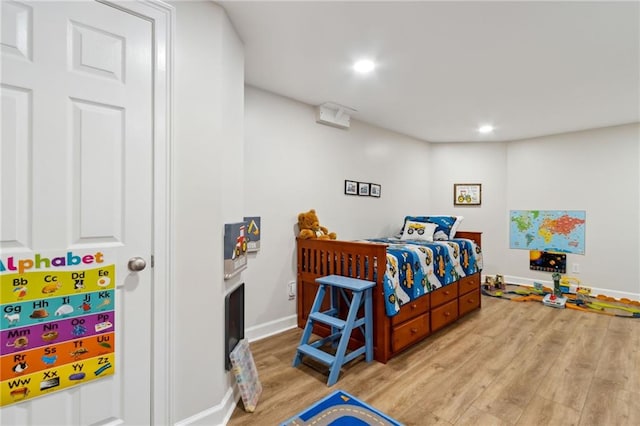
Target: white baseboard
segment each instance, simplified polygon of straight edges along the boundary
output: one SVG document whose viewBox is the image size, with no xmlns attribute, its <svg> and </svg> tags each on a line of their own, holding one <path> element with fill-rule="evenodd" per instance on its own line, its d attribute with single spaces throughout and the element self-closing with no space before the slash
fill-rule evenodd
<svg viewBox="0 0 640 426">
<path fill-rule="evenodd" d="M 240 400 L 241 396 L 236 385 L 226 393 L 228 394 L 231 390 L 231 398 L 227 398 L 226 394 L 223 402 L 231 402 L 224 405 L 221 411 L 224 416 L 223 421 L 218 424 L 218 426 L 226 426 L 236 407 L 239 400 Z"/>
<path fill-rule="evenodd" d="M 282 318 L 245 329 L 245 338 L 250 342 L 260 340 L 285 331 L 297 327 L 297 315 L 294 315 Z"/>
<path fill-rule="evenodd" d="M 189 426 L 196 425 L 207 426 L 216 425 L 221 426 L 226 425 L 232 414 L 240 397 L 240 395 L 235 391 L 234 387 L 228 389 L 222 401 L 217 405 L 202 411 L 175 423 L 174 426 Z"/>
<path fill-rule="evenodd" d="M 585 284 L 585 287 L 591 288 L 591 295 L 602 295 L 618 299 L 625 298 L 633 300 L 640 300 L 640 293 L 636 294 L 632 293 L 594 287 Z M 534 282 L 538 282 L 548 287 L 553 288 L 553 281 L 536 279 L 505 275 L 504 279 L 506 283 L 524 285 L 533 287 Z M 482 277 L 482 283 L 485 279 L 484 275 Z"/>
</svg>

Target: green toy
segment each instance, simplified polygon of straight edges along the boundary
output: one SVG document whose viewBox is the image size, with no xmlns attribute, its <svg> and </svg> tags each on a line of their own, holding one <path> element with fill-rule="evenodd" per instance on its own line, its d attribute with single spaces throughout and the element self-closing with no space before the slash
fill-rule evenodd
<svg viewBox="0 0 640 426">
<path fill-rule="evenodd" d="M 560 286 L 560 281 L 561 275 L 556 272 L 552 274 L 552 278 L 554 283 L 554 294 L 557 298 L 562 296 L 562 292 Z"/>
</svg>

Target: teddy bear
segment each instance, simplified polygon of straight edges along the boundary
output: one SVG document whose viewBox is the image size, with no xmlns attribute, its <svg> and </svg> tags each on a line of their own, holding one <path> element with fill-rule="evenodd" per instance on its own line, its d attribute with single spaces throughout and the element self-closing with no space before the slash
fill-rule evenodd
<svg viewBox="0 0 640 426">
<path fill-rule="evenodd" d="M 336 239 L 336 233 L 332 232 L 330 233 L 326 227 L 320 226 L 318 217 L 314 209 L 309 210 L 311 211 L 300 213 L 298 216 L 299 238 L 304 239 L 309 239 L 313 238 L 318 239 Z"/>
</svg>

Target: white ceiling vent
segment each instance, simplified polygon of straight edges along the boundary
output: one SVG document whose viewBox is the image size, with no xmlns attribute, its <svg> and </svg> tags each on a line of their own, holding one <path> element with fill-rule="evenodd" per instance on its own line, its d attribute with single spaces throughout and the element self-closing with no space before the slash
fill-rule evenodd
<svg viewBox="0 0 640 426">
<path fill-rule="evenodd" d="M 356 112 L 356 110 L 339 104 L 328 102 L 316 107 L 316 123 L 324 124 L 343 129 L 348 129 L 350 126 L 350 114 Z"/>
</svg>

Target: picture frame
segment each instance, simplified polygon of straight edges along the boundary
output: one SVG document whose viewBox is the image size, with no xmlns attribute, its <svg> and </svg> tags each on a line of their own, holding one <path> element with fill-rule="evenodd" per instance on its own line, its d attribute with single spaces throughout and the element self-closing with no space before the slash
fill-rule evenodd
<svg viewBox="0 0 640 426">
<path fill-rule="evenodd" d="M 371 183 L 370 186 L 370 196 L 379 198 L 381 195 L 381 185 Z"/>
<path fill-rule="evenodd" d="M 261 216 L 251 216 L 249 217 L 244 217 L 244 221 L 247 225 L 246 233 L 245 235 L 248 243 L 247 250 L 249 252 L 256 252 L 260 250 L 261 230 Z"/>
<path fill-rule="evenodd" d="M 345 182 L 344 191 L 345 195 L 358 195 L 358 182 L 349 180 L 345 180 Z"/>
<path fill-rule="evenodd" d="M 243 222 L 224 224 L 224 280 L 229 279 L 238 274 L 243 270 L 247 268 L 247 262 L 248 240 L 246 235 L 247 223 Z"/>
<path fill-rule="evenodd" d="M 370 183 L 360 182 L 358 184 L 358 195 L 361 196 L 369 196 L 370 190 Z"/>
<path fill-rule="evenodd" d="M 458 184 L 454 184 L 453 196 L 454 206 L 477 206 L 481 205 L 481 201 L 482 185 L 479 183 L 460 183 Z"/>
</svg>

